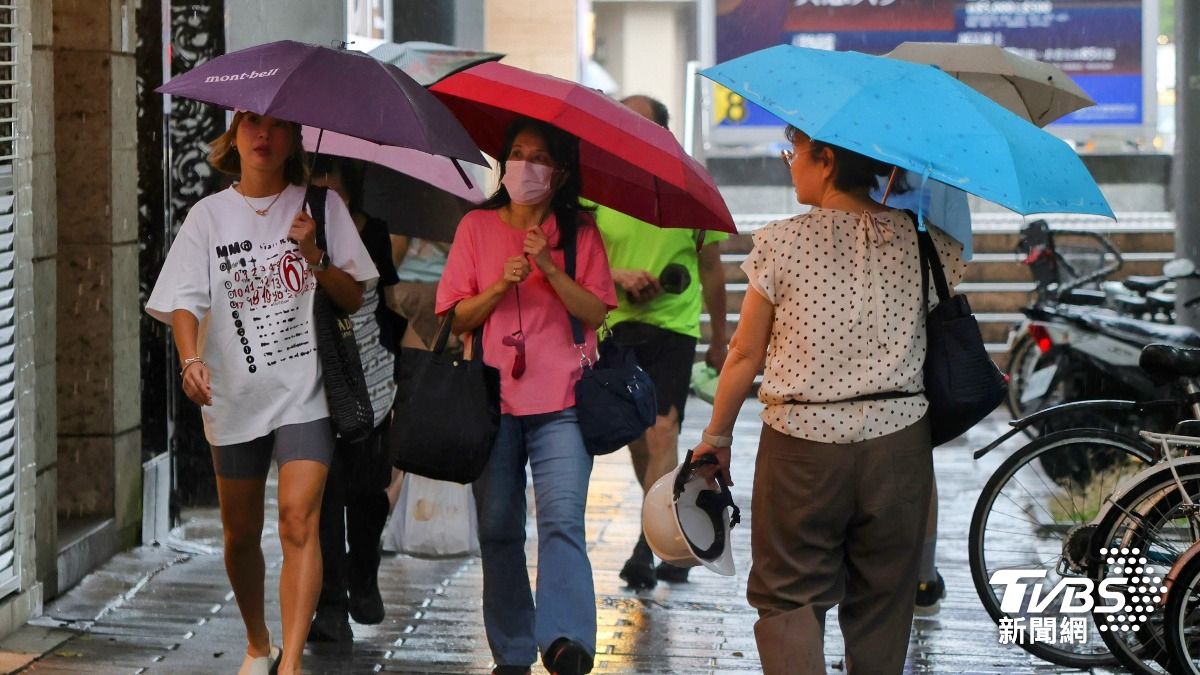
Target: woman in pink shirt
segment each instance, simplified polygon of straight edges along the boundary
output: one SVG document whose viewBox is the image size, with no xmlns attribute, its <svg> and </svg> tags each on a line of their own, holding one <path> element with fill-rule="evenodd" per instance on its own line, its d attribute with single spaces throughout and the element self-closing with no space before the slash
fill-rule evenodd
<svg viewBox="0 0 1200 675">
<path fill-rule="evenodd" d="M 581 355 L 596 357 L 596 328 L 616 304 L 615 290 L 601 238 L 589 211 L 580 204 L 579 139 L 541 122 L 519 118 L 508 130 L 499 190 L 461 221 L 437 292 L 437 313 L 452 311 L 455 333 L 482 332 L 483 359 L 501 373 L 501 425 L 485 472 L 474 484 L 484 576 L 484 618 L 497 675 L 528 674 L 540 648 L 546 669 L 558 675 L 590 673 L 595 649 L 596 621 L 592 572 L 586 549 L 584 517 L 592 460 L 585 448 L 575 413 L 574 387 L 581 375 Z M 525 463 L 532 468 L 538 525 L 538 580 L 535 602 L 528 578 L 525 551 Z M 577 242 L 575 279 L 565 273 L 564 242 Z M 575 345 L 568 315 L 578 318 L 585 325 L 585 345 Z"/>
</svg>

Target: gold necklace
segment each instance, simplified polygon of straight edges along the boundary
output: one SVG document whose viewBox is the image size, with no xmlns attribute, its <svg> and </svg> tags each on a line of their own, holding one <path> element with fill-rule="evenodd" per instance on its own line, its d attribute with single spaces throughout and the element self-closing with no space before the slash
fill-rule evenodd
<svg viewBox="0 0 1200 675">
<path fill-rule="evenodd" d="M 286 190 L 286 188 L 280 191 L 266 207 L 262 209 L 255 208 L 254 206 L 240 189 L 235 189 L 249 207 L 260 217 L 266 217 L 271 209 Z M 240 188 L 240 182 L 237 187 Z"/>
</svg>

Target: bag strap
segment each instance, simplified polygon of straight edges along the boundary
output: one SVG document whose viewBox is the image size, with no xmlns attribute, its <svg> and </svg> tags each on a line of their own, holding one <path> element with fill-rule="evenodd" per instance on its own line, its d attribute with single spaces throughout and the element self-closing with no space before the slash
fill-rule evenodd
<svg viewBox="0 0 1200 675">
<path fill-rule="evenodd" d="M 438 334 L 432 349 L 432 353 L 440 354 L 444 352 L 450 334 L 456 307 L 451 307 L 443 318 Z M 482 361 L 483 357 L 483 344 L 482 335 L 484 328 L 481 324 L 476 330 L 471 332 L 471 361 L 477 360 Z"/>
<path fill-rule="evenodd" d="M 937 294 L 940 303 L 949 302 L 951 295 L 942 264 L 935 245 L 928 230 L 917 225 L 917 216 L 910 210 L 903 211 L 911 218 L 916 230 L 918 240 L 920 263 L 922 271 L 922 294 L 925 311 L 928 312 L 928 279 L 932 276 Z"/>
<path fill-rule="evenodd" d="M 448 341 L 455 312 L 455 308 L 452 307 L 443 318 L 442 324 L 440 328 L 432 350 L 434 353 L 441 354 L 444 350 Z"/>
<path fill-rule="evenodd" d="M 576 237 L 572 236 L 568 240 L 564 242 L 564 265 L 567 276 L 573 281 L 575 280 L 577 247 Z M 568 311 L 568 318 L 571 326 L 574 343 L 579 346 L 585 345 L 585 339 L 581 321 Z"/>
<path fill-rule="evenodd" d="M 326 235 L 326 204 L 328 188 L 311 185 L 307 188 L 305 202 L 309 208 L 311 216 L 316 224 L 316 242 L 318 247 L 328 255 L 329 253 Z"/>
</svg>

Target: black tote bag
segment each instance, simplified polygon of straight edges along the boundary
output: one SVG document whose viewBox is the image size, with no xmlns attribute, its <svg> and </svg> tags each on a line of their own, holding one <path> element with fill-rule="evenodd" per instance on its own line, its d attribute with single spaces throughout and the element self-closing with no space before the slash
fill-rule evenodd
<svg viewBox="0 0 1200 675">
<path fill-rule="evenodd" d="M 930 405 L 929 416 L 933 446 L 939 446 L 963 434 L 998 407 L 1007 395 L 1007 383 L 1004 375 L 988 355 L 978 324 L 965 297 L 961 295 L 951 295 L 935 245 L 930 233 L 917 227 L 922 276 L 922 306 L 926 314 L 927 349 L 923 372 L 925 395 Z M 932 276 L 939 301 L 933 310 L 928 310 L 928 280 Z M 916 215 L 908 212 L 915 225 L 917 221 Z"/>
<path fill-rule="evenodd" d="M 350 316 L 339 307 L 323 288 L 317 287 L 314 298 L 314 325 L 318 354 L 322 367 L 323 381 L 332 425 L 338 436 L 350 443 L 360 443 L 368 438 L 374 427 L 374 413 Z M 327 192 L 325 188 L 309 187 L 306 200 L 316 225 L 317 246 L 329 255 L 325 224 L 325 207 Z"/>
<path fill-rule="evenodd" d="M 402 347 L 399 359 L 398 389 L 394 407 L 395 416 L 389 434 L 396 468 L 433 479 L 468 484 L 479 477 L 487 463 L 500 421 L 500 371 L 482 362 L 482 327 L 474 333 L 472 359 L 444 354 L 453 318 L 452 309 L 445 317 L 432 351 Z"/>
</svg>

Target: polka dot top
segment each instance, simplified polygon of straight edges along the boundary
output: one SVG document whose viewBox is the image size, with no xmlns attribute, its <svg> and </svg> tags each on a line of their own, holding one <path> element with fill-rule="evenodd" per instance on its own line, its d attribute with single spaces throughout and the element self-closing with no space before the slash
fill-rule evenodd
<svg viewBox="0 0 1200 675">
<path fill-rule="evenodd" d="M 917 236 L 911 219 L 901 211 L 857 214 L 838 210 L 815 208 L 811 212 L 765 226 L 753 235 L 754 247 L 742 265 L 751 285 L 774 306 L 774 318 L 759 399 L 767 405 L 762 415 L 764 422 L 781 433 L 822 443 L 851 443 L 887 435 L 919 422 L 929 405 L 923 395 L 866 402 L 836 402 L 871 394 L 890 392 L 920 392 L 926 344 L 924 312 L 920 312 L 921 285 Z M 950 285 L 959 283 L 965 272 L 961 245 L 934 227 L 929 227 Z M 938 303 L 932 280 L 929 280 L 930 308 Z"/>
</svg>

